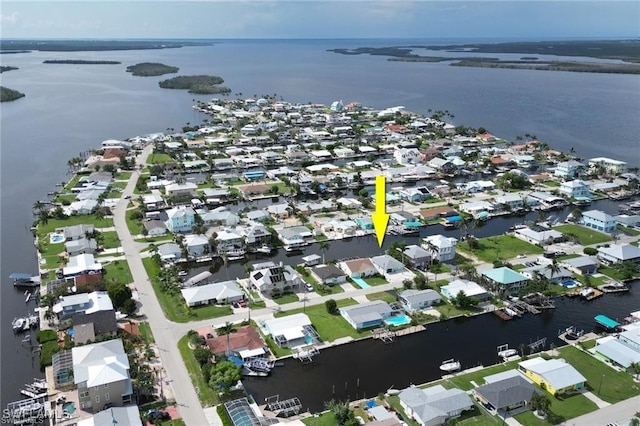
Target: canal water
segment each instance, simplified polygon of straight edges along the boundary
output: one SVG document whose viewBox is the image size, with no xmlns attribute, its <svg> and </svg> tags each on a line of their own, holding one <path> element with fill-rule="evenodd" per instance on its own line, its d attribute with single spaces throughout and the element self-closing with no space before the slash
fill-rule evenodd
<svg viewBox="0 0 640 426">
<path fill-rule="evenodd" d="M 298 360 L 290 359 L 284 360 L 284 366 L 275 368 L 269 378 L 246 378 L 243 382 L 247 391 L 253 396 L 257 403 L 262 404 L 267 396 L 279 395 L 281 400 L 295 397 L 299 398 L 305 411 L 318 412 L 325 408 L 325 403 L 332 399 L 351 400 L 374 397 L 390 388 L 401 389 L 411 384 L 419 384 L 439 379 L 443 376 L 438 366 L 445 360 L 453 358 L 460 361 L 463 369 L 482 365 L 486 366 L 498 363 L 497 346 L 508 343 L 510 348 L 519 349 L 521 344 L 527 345 L 546 337 L 545 350 L 552 343 L 559 347 L 565 343 L 556 338 L 560 330 L 575 326 L 588 332 L 595 328 L 594 316 L 601 314 L 621 320 L 631 312 L 640 309 L 640 282 L 631 283 L 633 290 L 627 293 L 606 295 L 591 302 L 584 302 L 577 299 L 561 298 L 556 299 L 556 309 L 547 311 L 539 315 L 527 314 L 521 318 L 505 321 L 490 313 L 468 318 L 458 318 L 427 325 L 424 331 L 397 338 L 392 343 L 386 344 L 378 340 L 367 339 L 323 350 L 315 357 L 313 363 L 304 365 Z M 524 353 L 530 353 L 528 346 Z"/>
</svg>

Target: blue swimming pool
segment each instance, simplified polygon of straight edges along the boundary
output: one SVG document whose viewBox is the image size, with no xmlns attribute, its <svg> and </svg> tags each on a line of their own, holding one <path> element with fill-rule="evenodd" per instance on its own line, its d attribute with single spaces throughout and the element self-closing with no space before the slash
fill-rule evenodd
<svg viewBox="0 0 640 426">
<path fill-rule="evenodd" d="M 568 280 L 564 281 L 560 284 L 567 288 L 574 288 L 580 286 L 578 285 L 580 284 L 573 280 Z"/>
<path fill-rule="evenodd" d="M 51 233 L 50 236 L 50 244 L 55 244 L 64 242 L 65 240 L 64 234 L 56 233 Z"/>
<path fill-rule="evenodd" d="M 384 322 L 386 325 L 399 326 L 405 325 L 411 323 L 411 319 L 409 316 L 402 314 L 404 315 L 398 315 L 387 318 Z"/>
</svg>

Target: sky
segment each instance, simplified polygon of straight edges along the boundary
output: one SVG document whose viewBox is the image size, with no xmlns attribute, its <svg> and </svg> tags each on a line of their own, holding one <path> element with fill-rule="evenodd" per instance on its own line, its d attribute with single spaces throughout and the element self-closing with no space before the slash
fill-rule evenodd
<svg viewBox="0 0 640 426">
<path fill-rule="evenodd" d="M 270 0 L 245 0 L 223 1 L 214 0 L 154 1 L 148 0 L 128 1 L 106 0 L 58 1 L 1 0 L 0 5 L 0 38 L 11 38 L 265 38 L 565 38 L 640 37 L 640 1 L 588 1 L 512 0 L 508 1 L 454 0 L 443 1 L 363 0 Z"/>
</svg>

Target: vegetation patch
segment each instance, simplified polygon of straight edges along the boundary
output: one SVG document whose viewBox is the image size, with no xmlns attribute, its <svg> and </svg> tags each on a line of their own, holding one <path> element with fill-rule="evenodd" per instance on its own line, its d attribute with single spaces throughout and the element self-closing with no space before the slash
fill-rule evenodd
<svg viewBox="0 0 640 426">
<path fill-rule="evenodd" d="M 551 403 L 546 419 L 541 419 L 537 417 L 530 411 L 514 416 L 521 424 L 526 426 L 531 425 L 531 426 L 555 424 L 563 423 L 568 420 L 588 413 L 598 409 L 596 404 L 585 396 L 580 394 L 576 394 L 568 396 L 564 396 L 554 397 L 548 394 L 546 395 Z"/>
<path fill-rule="evenodd" d="M 83 60 L 74 60 L 71 59 L 67 60 L 46 60 L 42 62 L 45 64 L 63 64 L 84 65 L 112 65 L 121 64 L 121 62 L 117 61 Z"/>
<path fill-rule="evenodd" d="M 0 102 L 5 102 L 12 101 L 16 100 L 25 96 L 25 94 L 15 90 L 2 86 L 0 86 Z"/>
<path fill-rule="evenodd" d="M 133 282 L 133 278 L 130 271 L 127 260 L 116 260 L 111 262 L 110 262 L 103 265 L 104 272 L 104 280 L 106 283 L 127 284 Z"/>
<path fill-rule="evenodd" d="M 158 76 L 173 73 L 177 73 L 179 69 L 178 67 L 169 66 L 161 63 L 144 62 L 133 65 L 127 67 L 125 72 L 129 72 L 136 76 Z"/>
<path fill-rule="evenodd" d="M 373 301 L 380 300 L 390 303 L 396 302 L 397 300 L 396 296 L 386 291 L 381 292 L 369 294 L 366 296 L 369 301 Z"/>
<path fill-rule="evenodd" d="M 513 258 L 520 254 L 532 255 L 535 254 L 541 254 L 545 251 L 542 248 L 526 242 L 511 235 L 504 235 L 478 239 L 468 239 L 458 244 L 457 248 L 464 252 L 470 253 L 474 255 L 484 262 L 492 263 L 496 260 Z"/>
<path fill-rule="evenodd" d="M 179 76 L 159 82 L 160 88 L 173 89 L 177 89 L 188 90 L 189 93 L 200 94 L 220 94 L 229 93 L 232 91 L 227 87 L 222 85 L 224 79 L 218 76 L 202 75 L 195 75 L 193 76 Z"/>
<path fill-rule="evenodd" d="M 564 234 L 568 237 L 572 237 L 576 238 L 578 243 L 582 245 L 588 245 L 604 243 L 612 240 L 612 238 L 608 235 L 589 228 L 574 224 L 565 224 L 554 227 L 554 229 Z"/>
<path fill-rule="evenodd" d="M 189 336 L 187 334 L 178 341 L 178 347 L 189 376 L 194 386 L 199 399 L 203 407 L 209 407 L 219 403 L 219 399 L 214 391 L 205 380 L 198 362 L 195 358 L 193 351 L 189 346 Z"/>
</svg>

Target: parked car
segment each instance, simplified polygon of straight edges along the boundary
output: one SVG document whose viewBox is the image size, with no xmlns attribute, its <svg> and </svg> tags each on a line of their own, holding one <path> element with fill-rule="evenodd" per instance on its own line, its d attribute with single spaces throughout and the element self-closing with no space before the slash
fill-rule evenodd
<svg viewBox="0 0 640 426">
<path fill-rule="evenodd" d="M 314 291 L 314 290 L 313 286 L 309 283 L 306 283 L 305 287 L 308 292 Z"/>
<path fill-rule="evenodd" d="M 171 419 L 171 417 L 169 413 L 156 409 L 152 409 L 147 412 L 147 417 L 151 423 L 166 421 Z"/>
<path fill-rule="evenodd" d="M 244 308 L 247 307 L 247 301 L 243 299 L 237 302 L 239 306 Z"/>
<path fill-rule="evenodd" d="M 180 270 L 179 272 L 178 270 L 178 276 L 182 276 L 181 277 L 189 275 L 188 274 L 188 272 L 184 270 Z"/>
</svg>

